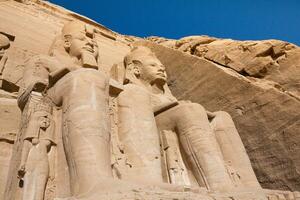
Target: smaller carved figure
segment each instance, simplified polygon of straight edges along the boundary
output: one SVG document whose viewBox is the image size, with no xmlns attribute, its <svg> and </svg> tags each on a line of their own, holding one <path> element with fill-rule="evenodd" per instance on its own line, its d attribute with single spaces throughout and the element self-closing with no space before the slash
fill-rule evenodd
<svg viewBox="0 0 300 200">
<path fill-rule="evenodd" d="M 50 106 L 45 104 L 41 103 L 35 109 L 29 117 L 29 120 L 27 128 L 25 132 L 24 139 L 21 162 L 18 172 L 18 177 L 24 179 L 24 183 L 23 200 L 43 200 L 46 186 L 49 175 L 49 166 L 48 153 L 50 150 L 51 146 L 55 144 L 54 135 L 54 122 L 52 116 L 52 111 Z"/>
<path fill-rule="evenodd" d="M 187 170 L 182 159 L 179 147 L 179 143 L 175 132 L 164 130 L 166 131 L 162 131 L 162 140 L 165 157 L 167 168 L 169 180 L 170 183 L 178 185 L 183 185 L 189 187 L 191 184 L 188 175 Z"/>
<path fill-rule="evenodd" d="M 226 168 L 229 175 L 232 181 L 235 186 L 238 186 L 242 184 L 241 181 L 241 177 L 237 170 L 232 166 L 232 162 L 230 161 L 228 161 L 226 165 Z"/>
</svg>

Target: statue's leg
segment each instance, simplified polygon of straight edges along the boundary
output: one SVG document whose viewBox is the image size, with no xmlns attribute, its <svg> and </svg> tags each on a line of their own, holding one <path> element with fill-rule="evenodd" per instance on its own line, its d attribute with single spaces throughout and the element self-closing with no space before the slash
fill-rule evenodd
<svg viewBox="0 0 300 200">
<path fill-rule="evenodd" d="M 34 188 L 35 183 L 34 174 L 32 171 L 28 171 L 25 173 L 24 180 L 23 196 L 23 200 L 34 200 L 35 190 L 35 186 Z"/>
<path fill-rule="evenodd" d="M 216 116 L 212 121 L 211 124 L 215 132 L 217 140 L 220 145 L 225 162 L 232 166 L 237 172 L 240 175 L 242 184 L 247 187 L 261 188 L 252 168 L 251 163 L 245 149 L 239 134 L 230 115 L 228 113 L 221 111 L 218 112 L 215 112 Z"/>
<path fill-rule="evenodd" d="M 110 158 L 110 141 L 109 128 L 108 99 L 108 77 L 102 72 L 92 69 L 79 69 L 68 74 L 56 83 L 54 87 L 48 91 L 49 96 L 57 105 L 62 104 L 63 116 L 63 140 L 70 174 L 71 192 L 75 196 L 89 192 L 103 178 L 112 178 L 112 174 Z"/>
<path fill-rule="evenodd" d="M 43 200 L 44 198 L 44 193 L 49 173 L 49 167 L 47 151 L 47 147 L 42 140 L 38 145 L 34 145 L 30 150 L 26 164 L 26 169 L 25 167 L 26 172 L 24 177 L 24 181 L 23 200 Z"/>
<path fill-rule="evenodd" d="M 230 190 L 233 186 L 232 182 L 226 170 L 221 151 L 214 134 L 210 126 L 205 109 L 201 105 L 193 103 L 183 103 L 156 116 L 157 123 L 160 128 L 164 127 L 167 128 L 175 122 L 175 131 L 179 134 L 180 142 L 189 160 L 192 162 L 195 173 L 195 175 L 199 182 L 204 182 L 209 189 L 221 191 Z"/>
<path fill-rule="evenodd" d="M 38 159 L 36 167 L 35 177 L 34 178 L 36 179 L 34 189 L 35 187 L 35 196 L 34 200 L 43 200 L 46 188 L 46 186 L 49 176 L 49 164 L 47 151 L 48 141 L 44 140 L 41 140 L 37 147 L 36 147 L 40 157 L 36 159 Z"/>
</svg>

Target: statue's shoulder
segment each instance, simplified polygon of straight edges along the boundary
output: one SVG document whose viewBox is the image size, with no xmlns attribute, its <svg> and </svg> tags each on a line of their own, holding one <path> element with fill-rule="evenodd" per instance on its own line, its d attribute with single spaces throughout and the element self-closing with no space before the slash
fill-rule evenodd
<svg viewBox="0 0 300 200">
<path fill-rule="evenodd" d="M 129 83 L 129 84 L 124 85 L 124 89 L 119 95 L 119 102 L 123 102 L 123 103 L 127 102 L 129 104 L 134 104 L 138 102 L 150 103 L 151 101 L 151 95 L 147 89 L 143 87 L 138 85 Z"/>
<path fill-rule="evenodd" d="M 146 88 L 136 84 L 130 83 L 125 85 L 124 86 L 124 91 L 128 91 L 137 92 L 149 93 L 147 89 Z"/>
</svg>

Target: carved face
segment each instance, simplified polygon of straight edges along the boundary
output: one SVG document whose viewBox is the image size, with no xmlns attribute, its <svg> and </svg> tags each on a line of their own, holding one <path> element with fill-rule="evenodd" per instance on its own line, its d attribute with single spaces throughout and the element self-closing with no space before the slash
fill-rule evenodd
<svg viewBox="0 0 300 200">
<path fill-rule="evenodd" d="M 65 47 L 71 56 L 76 57 L 79 59 L 81 59 L 82 55 L 85 54 L 89 54 L 93 56 L 95 58 L 97 58 L 98 54 L 98 46 L 96 42 L 93 38 L 93 36 L 88 36 L 84 29 L 80 31 L 69 33 L 64 35 L 65 41 Z"/>
<path fill-rule="evenodd" d="M 39 118 L 40 126 L 40 127 L 45 129 L 49 127 L 50 125 L 50 120 L 47 116 L 43 116 Z"/>
<path fill-rule="evenodd" d="M 140 79 L 142 79 L 150 83 L 151 84 L 157 83 L 160 84 L 165 84 L 166 80 L 167 80 L 167 76 L 166 72 L 165 67 L 156 57 L 152 56 L 148 56 L 141 60 L 140 73 Z"/>
<path fill-rule="evenodd" d="M 5 36 L 6 35 L 0 34 L 0 61 L 3 56 L 7 48 L 8 50 L 10 43 L 9 39 Z"/>
</svg>

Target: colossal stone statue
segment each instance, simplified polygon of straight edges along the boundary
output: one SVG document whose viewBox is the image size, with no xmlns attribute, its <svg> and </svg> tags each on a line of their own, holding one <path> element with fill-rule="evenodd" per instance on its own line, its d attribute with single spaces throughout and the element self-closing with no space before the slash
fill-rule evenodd
<svg viewBox="0 0 300 200">
<path fill-rule="evenodd" d="M 23 149 L 21 158 L 21 162 L 18 173 L 20 178 L 24 178 L 24 183 L 23 200 L 44 200 L 44 194 L 49 175 L 49 168 L 48 153 L 52 145 L 55 145 L 54 133 L 55 127 L 54 121 L 52 115 L 52 107 L 46 102 L 39 102 L 35 109 L 29 118 L 28 126 L 25 132 L 24 136 Z"/>
<path fill-rule="evenodd" d="M 61 37 L 57 38 L 52 47 L 51 56 L 38 56 L 34 58 L 28 63 L 24 73 L 23 87 L 20 92 L 19 105 L 22 110 L 25 106 L 32 91 L 41 93 L 46 98 L 50 99 L 55 106 L 62 109 L 62 135 L 70 176 L 71 195 L 75 197 L 85 194 L 92 190 L 102 180 L 106 178 L 112 178 L 110 158 L 110 138 L 109 131 L 108 98 L 109 80 L 107 76 L 98 69 L 99 65 L 98 58 L 98 46 L 94 39 L 94 30 L 79 22 L 71 22 L 64 26 Z"/>
<path fill-rule="evenodd" d="M 165 68 L 152 52 L 147 48 L 139 46 L 133 49 L 124 59 L 124 64 L 126 68 L 125 77 L 125 82 L 129 86 L 125 86 L 124 92 L 120 94 L 120 119 L 121 125 L 125 124 L 126 119 L 135 119 L 134 124 L 132 121 L 130 128 L 127 123 L 125 128 L 121 126 L 120 134 L 127 136 L 123 141 L 129 152 L 135 152 L 134 160 L 143 158 L 143 146 L 147 146 L 146 151 L 153 153 L 152 158 L 147 164 L 154 163 L 155 159 L 159 152 L 154 153 L 159 146 L 157 139 L 157 126 L 161 133 L 164 131 L 172 131 L 176 132 L 178 138 L 186 159 L 191 165 L 195 176 L 200 186 L 204 186 L 210 190 L 217 191 L 230 191 L 234 189 L 236 184 L 240 187 L 244 186 L 250 188 L 260 188 L 259 184 L 253 171 L 250 162 L 238 133 L 229 114 L 222 111 L 212 113 L 205 110 L 201 105 L 185 101 L 178 101 L 171 93 L 166 83 L 167 77 Z M 152 166 L 155 172 L 157 177 L 159 177 L 159 158 L 157 158 L 157 163 L 156 167 Z M 140 148 L 132 145 L 143 140 L 140 138 L 146 138 Z M 121 98 L 126 91 L 132 96 L 132 99 Z M 135 105 L 135 109 L 141 113 L 132 110 L 132 106 L 123 104 L 130 101 Z M 149 104 L 151 104 L 152 114 L 149 114 Z M 152 122 L 155 114 L 156 123 Z M 122 106 L 128 110 L 122 110 Z M 147 178 L 147 175 L 139 178 Z M 236 171 L 237 173 L 233 174 L 232 171 Z M 147 141 L 153 141 L 151 144 Z M 143 103 L 141 95 L 144 99 Z M 241 180 L 236 181 L 237 178 Z"/>
</svg>

